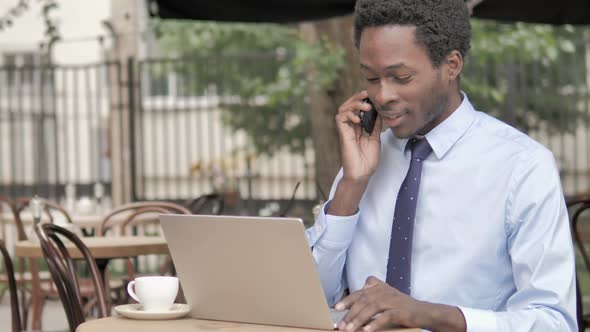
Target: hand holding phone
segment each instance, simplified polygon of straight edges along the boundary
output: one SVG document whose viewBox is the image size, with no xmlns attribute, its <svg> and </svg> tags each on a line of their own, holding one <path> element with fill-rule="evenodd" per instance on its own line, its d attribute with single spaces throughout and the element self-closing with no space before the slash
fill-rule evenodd
<svg viewBox="0 0 590 332">
<path fill-rule="evenodd" d="M 340 152 L 342 163 L 342 181 L 339 181 L 327 214 L 343 216 L 349 216 L 355 214 L 369 180 L 378 166 L 381 154 L 381 135 L 382 122 L 375 107 L 368 98 L 368 91 L 364 90 L 353 95 L 344 102 L 338 109 L 338 113 L 335 118 L 340 144 Z"/>
<path fill-rule="evenodd" d="M 370 111 L 360 111 L 360 114 L 359 114 L 361 122 L 361 127 L 369 134 L 371 134 L 374 128 L 377 117 L 377 112 L 374 105 L 373 104 L 369 98 L 364 98 L 363 102 L 370 104 L 372 108 Z"/>
</svg>

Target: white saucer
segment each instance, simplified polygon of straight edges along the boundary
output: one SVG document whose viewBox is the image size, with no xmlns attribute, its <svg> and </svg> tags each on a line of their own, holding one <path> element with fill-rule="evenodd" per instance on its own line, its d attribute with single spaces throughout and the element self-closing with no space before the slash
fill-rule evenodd
<svg viewBox="0 0 590 332">
<path fill-rule="evenodd" d="M 166 311 L 149 311 L 151 312 L 144 311 L 141 304 L 127 304 L 125 305 L 119 305 L 114 307 L 114 310 L 120 315 L 129 318 L 133 319 L 150 320 L 157 320 L 174 319 L 183 317 L 189 313 L 190 309 L 189 304 L 174 304 L 170 310 Z"/>
</svg>

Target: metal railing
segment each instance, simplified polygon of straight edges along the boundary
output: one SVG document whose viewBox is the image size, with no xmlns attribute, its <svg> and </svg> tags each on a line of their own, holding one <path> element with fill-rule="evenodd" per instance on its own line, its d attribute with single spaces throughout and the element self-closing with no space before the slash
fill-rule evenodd
<svg viewBox="0 0 590 332">
<path fill-rule="evenodd" d="M 119 63 L 103 63 L 94 65 L 72 66 L 0 67 L 0 193 L 12 197 L 35 194 L 53 198 L 64 197 L 66 185 L 72 187 L 81 195 L 92 195 L 96 184 L 103 185 L 108 193 L 111 181 L 109 158 L 109 118 L 117 114 L 117 109 L 113 104 L 115 92 L 110 83 L 110 76 L 121 70 Z"/>
<path fill-rule="evenodd" d="M 252 206 L 253 201 L 289 199 L 296 184 L 302 181 L 302 187 L 297 194 L 298 199 L 314 200 L 316 196 L 314 177 L 314 157 L 310 139 L 306 144 L 307 148 L 301 153 L 292 152 L 285 148 L 271 155 L 256 152 L 252 139 L 244 129 L 229 125 L 227 119 L 240 113 L 240 117 L 255 117 L 260 116 L 248 101 L 241 97 L 240 90 L 245 80 L 256 78 L 262 81 L 272 81 L 284 60 L 273 54 L 250 54 L 220 57 L 195 57 L 183 59 L 152 59 L 139 61 L 136 69 L 140 84 L 135 94 L 138 102 L 134 107 L 134 136 L 136 196 L 147 199 L 180 199 L 195 197 L 208 192 L 223 192 L 234 193 Z"/>
<path fill-rule="evenodd" d="M 116 189 L 116 182 L 130 181 L 132 200 L 181 200 L 193 198 L 209 192 L 230 192 L 246 204 L 253 205 L 255 200 L 289 200 L 296 183 L 303 182 L 295 198 L 301 200 L 316 200 L 312 143 L 307 139 L 305 152 L 294 153 L 285 148 L 270 156 L 256 153 L 249 136 L 242 129 L 229 127 L 223 117 L 231 116 L 229 108 L 255 114 L 239 96 L 239 83 L 236 78 L 256 75 L 269 78 L 275 75 L 281 61 L 273 53 L 226 57 L 198 57 L 187 59 L 156 59 L 142 60 L 130 59 L 126 63 L 114 62 L 87 65 L 16 68 L 0 68 L 0 82 L 10 81 L 10 91 L 0 89 L 0 152 L 3 157 L 0 163 L 0 193 L 13 197 L 36 194 L 60 200 L 73 189 L 75 196 L 94 196 L 97 184 L 108 194 Z M 51 78 L 49 84 L 38 80 L 30 85 L 25 77 L 30 73 L 41 78 L 40 73 L 48 73 Z"/>
<path fill-rule="evenodd" d="M 296 154 L 285 148 L 270 156 L 256 153 L 252 140 L 244 130 L 228 125 L 227 116 L 257 117 L 258 113 L 239 94 L 244 79 L 271 80 L 284 60 L 273 54 L 250 54 L 230 57 L 196 57 L 185 59 L 152 59 L 69 66 L 0 67 L 0 194 L 14 197 L 35 194 L 60 200 L 74 187 L 75 196 L 96 196 L 98 186 L 108 196 L 119 191 L 118 183 L 128 181 L 131 187 L 131 199 L 185 200 L 214 191 L 233 195 L 254 209 L 257 201 L 288 201 L 296 184 L 302 182 L 295 199 L 312 201 L 317 199 L 314 171 L 315 162 L 311 141 L 305 138 L 305 151 Z M 580 44 L 575 52 L 562 55 L 559 70 L 534 62 L 518 60 L 480 64 L 468 63 L 463 76 L 466 85 L 480 92 L 466 91 L 479 110 L 490 112 L 525 131 L 553 151 L 560 168 L 565 193 L 590 192 L 590 136 L 589 132 L 590 96 L 589 53 L 585 44 Z M 480 87 L 490 87 L 488 96 Z"/>
</svg>

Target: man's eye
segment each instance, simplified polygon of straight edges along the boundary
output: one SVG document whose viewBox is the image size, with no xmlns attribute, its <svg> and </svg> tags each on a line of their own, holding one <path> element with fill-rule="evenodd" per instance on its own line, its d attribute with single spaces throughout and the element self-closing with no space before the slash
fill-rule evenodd
<svg viewBox="0 0 590 332">
<path fill-rule="evenodd" d="M 379 79 L 380 78 L 376 78 L 370 77 L 365 79 L 368 80 L 366 81 L 373 83 L 377 82 Z"/>
<path fill-rule="evenodd" d="M 403 83 L 408 83 L 413 77 L 413 75 L 406 75 L 404 76 L 397 76 L 393 78 L 398 82 Z"/>
</svg>

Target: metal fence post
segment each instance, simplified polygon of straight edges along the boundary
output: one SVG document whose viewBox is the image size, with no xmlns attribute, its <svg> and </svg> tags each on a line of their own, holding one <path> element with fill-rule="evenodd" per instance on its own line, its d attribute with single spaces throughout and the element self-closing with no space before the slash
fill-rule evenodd
<svg viewBox="0 0 590 332">
<path fill-rule="evenodd" d="M 130 189 L 131 201 L 137 201 L 136 180 L 136 146 L 135 127 L 136 89 L 138 82 L 135 71 L 135 58 L 131 56 L 127 58 L 128 80 L 128 99 L 129 143 L 130 161 L 129 159 Z"/>
</svg>

